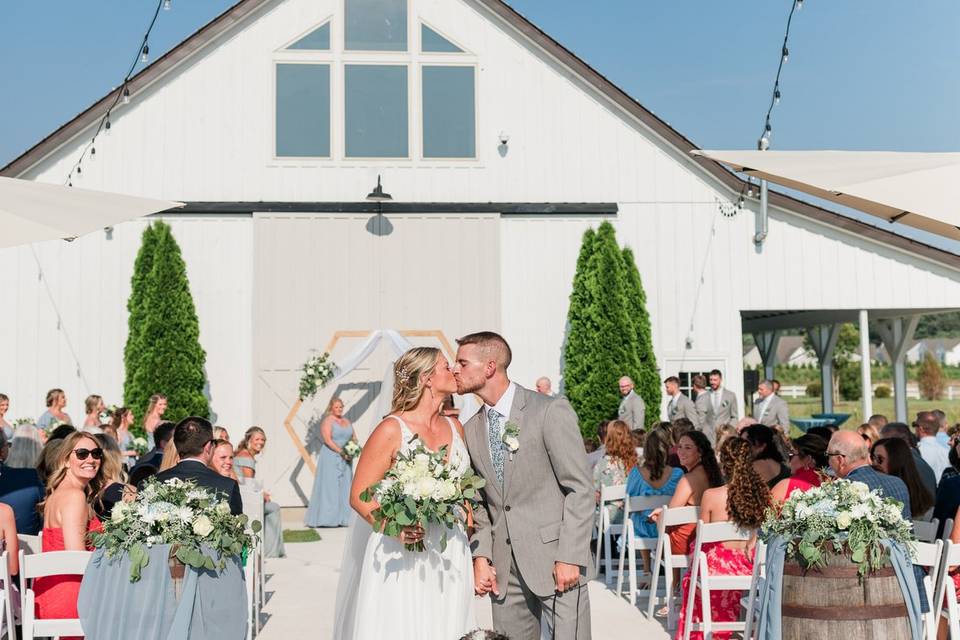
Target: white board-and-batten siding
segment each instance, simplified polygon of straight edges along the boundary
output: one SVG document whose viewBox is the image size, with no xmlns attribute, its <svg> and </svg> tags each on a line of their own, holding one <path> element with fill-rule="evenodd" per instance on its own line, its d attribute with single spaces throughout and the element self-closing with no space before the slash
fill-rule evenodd
<svg viewBox="0 0 960 640">
<path fill-rule="evenodd" d="M 182 201 L 269 202 L 360 202 L 381 174 L 384 187 L 399 202 L 614 202 L 619 242 L 632 246 L 646 290 L 657 357 L 663 375 L 717 367 L 727 372 L 727 385 L 742 397 L 741 310 L 839 309 L 960 307 L 960 274 L 956 269 L 783 209 L 771 207 L 769 237 L 760 252 L 753 245 L 754 211 L 724 217 L 719 208 L 737 197 L 695 163 L 474 0 L 409 0 L 410 159 L 373 161 L 342 158 L 342 55 L 277 52 L 286 44 L 332 16 L 332 45 L 338 50 L 343 21 L 342 0 L 279 0 L 269 3 L 166 74 L 113 114 L 111 135 L 98 138 L 96 162 L 86 162 L 78 186 Z M 255 306 L 279 298 L 259 294 L 267 287 L 291 287 L 299 273 L 281 274 L 269 233 L 290 239 L 292 224 L 303 230 L 290 250 L 324 264 L 324 248 L 335 241 L 365 256 L 374 237 L 351 222 L 331 241 L 331 213 L 258 214 L 251 216 L 168 216 L 183 250 L 200 319 L 201 342 L 207 351 L 212 406 L 235 440 L 248 425 L 260 422 L 271 440 L 262 462 L 267 479 L 281 483 L 298 457 L 276 416 L 296 395 L 296 349 L 324 348 L 331 329 L 442 329 L 451 340 L 464 331 L 499 328 L 514 346 L 513 379 L 530 387 L 541 374 L 558 381 L 570 286 L 583 231 L 606 218 L 593 215 L 487 215 L 477 224 L 462 214 L 438 214 L 429 234 L 438 242 L 433 259 L 448 289 L 459 259 L 478 254 L 477 243 L 496 244 L 497 264 L 484 271 L 471 268 L 447 303 L 469 306 L 473 324 L 454 313 L 418 316 L 420 288 L 412 285 L 405 301 L 402 277 L 391 280 L 387 289 L 362 291 L 375 266 L 366 259 L 328 266 L 332 277 L 344 282 L 344 326 L 323 320 L 324 306 L 315 299 L 274 309 Z M 117 225 L 111 241 L 99 232 L 70 243 L 36 245 L 82 363 L 91 389 L 112 400 L 120 398 L 130 272 L 144 222 Z M 83 394 L 62 338 L 57 332 L 28 248 L 0 251 L 0 284 L 9 295 L 0 320 L 0 341 L 15 359 L 0 366 L 0 390 L 14 397 L 10 417 L 39 414 L 47 387 L 65 386 L 77 419 Z M 281 160 L 273 157 L 275 62 L 329 60 L 333 66 L 331 160 Z M 474 63 L 477 82 L 477 158 L 466 160 L 423 160 L 419 153 L 419 63 Z M 22 177 L 61 183 L 89 135 L 84 132 L 30 168 Z M 416 53 L 421 20 L 466 49 L 464 57 Z M 297 315 L 282 336 L 258 335 L 269 313 Z M 382 315 L 386 300 L 405 302 L 410 312 Z M 395 54 L 349 54 L 369 62 L 396 62 Z M 392 261 L 423 261 L 422 252 L 399 253 L 391 244 Z M 277 489 L 278 499 L 289 505 L 301 500 L 291 490 Z M 271 390 L 257 381 L 265 370 L 284 373 L 269 379 Z M 476 300 L 489 300 L 494 317 L 477 310 Z M 383 375 L 374 361 L 366 375 L 377 381 Z M 501 132 L 510 136 L 505 153 L 499 148 Z M 383 322 L 408 322 L 430 326 L 386 326 Z M 401 232 L 410 220 L 392 216 Z"/>
</svg>

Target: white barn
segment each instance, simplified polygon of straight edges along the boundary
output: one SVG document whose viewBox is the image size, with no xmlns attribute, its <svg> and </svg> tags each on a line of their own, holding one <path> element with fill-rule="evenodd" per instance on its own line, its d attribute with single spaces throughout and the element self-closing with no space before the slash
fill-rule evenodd
<svg viewBox="0 0 960 640">
<path fill-rule="evenodd" d="M 729 387 L 743 399 L 742 334 L 756 333 L 762 354 L 776 353 L 777 329 L 815 326 L 825 349 L 836 322 L 857 320 L 860 311 L 889 329 L 891 344 L 908 347 L 912 316 L 960 305 L 960 257 L 779 194 L 771 193 L 767 238 L 755 245 L 756 200 L 738 210 L 739 179 L 708 159 L 690 157 L 693 144 L 500 0 L 243 0 L 133 78 L 131 102 L 112 111 L 110 135 L 98 138 L 96 160 L 86 162 L 75 186 L 183 201 L 187 207 L 162 217 L 172 225 L 187 263 L 207 359 L 211 407 L 236 439 L 249 424 L 263 425 L 270 440 L 259 471 L 283 505 L 303 504 L 312 478 L 283 422 L 297 395 L 298 369 L 312 348 L 324 349 L 337 331 L 389 329 L 442 332 L 449 340 L 478 329 L 500 330 L 515 346 L 512 378 L 530 387 L 540 374 L 559 379 L 568 297 L 582 232 L 606 218 L 615 224 L 620 241 L 633 247 L 646 289 L 658 362 L 663 376 L 722 369 Z M 130 274 L 144 220 L 78 239 L 0 251 L 0 282 L 7 302 L 0 318 L 0 390 L 13 399 L 8 418 L 39 415 L 47 388 L 64 387 L 75 419 L 85 395 L 98 392 L 110 401 L 121 399 Z M 62 183 L 115 94 L 108 95 L 2 169 L 2 175 Z M 337 387 L 362 435 L 375 423 L 373 407 L 389 354 L 379 352 Z M 308 438 L 308 423 L 335 390 L 328 389 L 298 413 L 292 424 L 298 442 Z M 380 175 L 393 200 L 381 206 L 364 200 Z M 360 338 L 347 336 L 334 349 L 334 360 L 356 349 Z"/>
</svg>

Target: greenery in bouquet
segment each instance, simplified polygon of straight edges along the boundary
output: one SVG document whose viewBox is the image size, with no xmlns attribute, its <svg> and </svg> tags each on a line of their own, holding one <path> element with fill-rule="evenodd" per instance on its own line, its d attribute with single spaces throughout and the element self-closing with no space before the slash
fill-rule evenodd
<svg viewBox="0 0 960 640">
<path fill-rule="evenodd" d="M 353 440 L 349 440 L 341 450 L 342 457 L 348 462 L 350 462 L 358 457 L 362 450 L 359 444 Z"/>
<path fill-rule="evenodd" d="M 161 483 L 154 478 L 148 481 L 132 502 L 118 502 L 114 507 L 110 519 L 105 522 L 102 532 L 92 534 L 93 545 L 104 549 L 107 556 L 111 558 L 124 554 L 129 557 L 131 566 L 130 582 L 137 582 L 149 561 L 148 549 L 155 545 L 172 544 L 171 553 L 184 564 L 199 569 L 213 570 L 224 567 L 226 556 L 240 556 L 244 547 L 253 546 L 252 536 L 246 533 L 247 519 L 245 515 L 232 515 L 228 502 L 209 490 L 198 486 L 193 482 L 173 478 Z M 255 521 L 250 525 L 255 534 L 261 530 L 261 522 Z M 203 547 L 214 553 L 211 557 Z"/>
<path fill-rule="evenodd" d="M 299 397 L 305 400 L 313 397 L 318 391 L 322 387 L 333 378 L 336 372 L 336 365 L 330 358 L 330 354 L 326 352 L 312 356 L 302 367 L 302 373 L 299 385 Z"/>
<path fill-rule="evenodd" d="M 30 425 L 32 426 L 36 424 L 36 421 L 32 418 L 26 417 L 22 417 L 14 420 L 12 424 L 13 427 L 17 427 L 23 425 Z"/>
<path fill-rule="evenodd" d="M 419 526 L 426 530 L 431 524 L 442 525 L 441 551 L 445 550 L 448 538 L 446 531 L 465 521 L 465 507 L 475 507 L 479 500 L 479 491 L 486 482 L 466 464 L 464 472 L 459 472 L 460 458 L 447 461 L 447 446 L 435 452 L 429 450 L 415 437 L 416 446 L 406 452 L 398 453 L 396 461 L 382 480 L 361 492 L 361 500 L 368 502 L 375 499 L 379 506 L 372 513 L 376 528 L 392 538 L 398 536 L 404 527 Z M 423 541 L 404 545 L 411 551 L 426 551 Z"/>
<path fill-rule="evenodd" d="M 762 528 L 765 537 L 781 536 L 786 540 L 786 558 L 797 562 L 805 569 L 823 567 L 829 554 L 845 555 L 849 554 L 861 577 L 878 570 L 885 565 L 889 554 L 883 544 L 884 539 L 903 546 L 911 552 L 914 539 L 911 523 L 902 517 L 902 504 L 898 501 L 884 497 L 861 482 L 837 479 L 806 491 L 795 491 L 781 507 L 771 507 Z"/>
<path fill-rule="evenodd" d="M 138 457 L 142 456 L 148 452 L 149 448 L 148 442 L 145 438 L 141 437 L 133 437 L 130 441 L 130 449 L 134 451 Z"/>
</svg>

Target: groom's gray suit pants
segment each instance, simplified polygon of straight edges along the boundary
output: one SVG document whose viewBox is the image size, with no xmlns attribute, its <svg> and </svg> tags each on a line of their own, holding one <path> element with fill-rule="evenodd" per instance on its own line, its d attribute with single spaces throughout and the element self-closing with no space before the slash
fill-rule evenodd
<svg viewBox="0 0 960 640">
<path fill-rule="evenodd" d="M 506 593 L 503 598 L 493 600 L 492 613 L 495 630 L 514 640 L 591 640 L 591 625 L 587 583 L 557 596 L 539 597 L 531 591 L 520 574 L 515 561 L 511 555 L 511 564 Z M 554 611 L 554 601 L 556 605 L 556 630 L 553 629 Z M 541 622 L 545 631 L 541 637 Z"/>
</svg>

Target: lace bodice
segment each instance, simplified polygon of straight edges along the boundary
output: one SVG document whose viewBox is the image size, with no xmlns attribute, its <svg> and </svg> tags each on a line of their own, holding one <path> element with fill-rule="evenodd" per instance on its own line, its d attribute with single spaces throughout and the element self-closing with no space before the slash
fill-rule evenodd
<svg viewBox="0 0 960 640">
<path fill-rule="evenodd" d="M 445 417 L 450 428 L 452 436 L 450 448 L 448 454 L 448 461 L 458 476 L 464 474 L 470 466 L 470 459 L 466 446 L 461 437 L 458 431 L 449 417 Z M 395 415 L 391 415 L 398 423 L 401 429 L 402 439 L 400 449 L 401 452 L 407 452 L 414 448 L 413 441 L 417 436 L 406 424 L 401 418 Z"/>
</svg>

